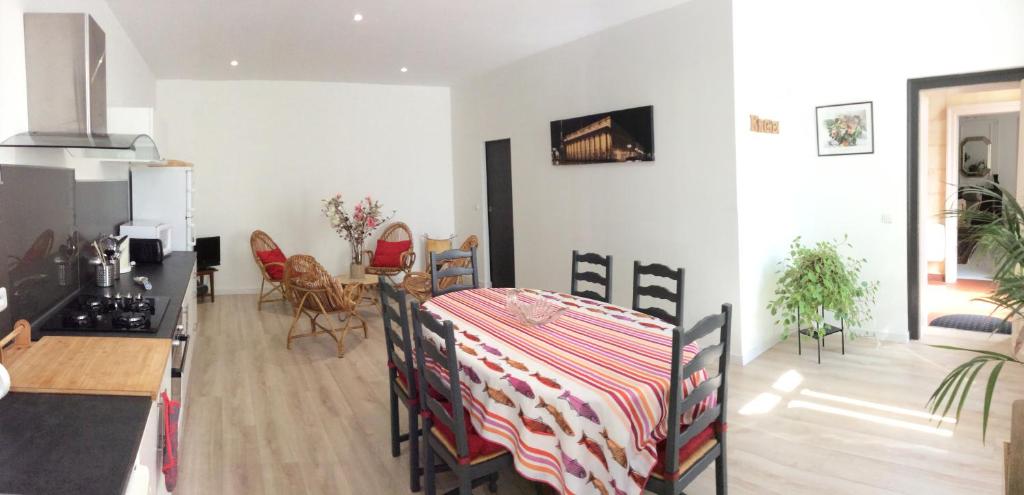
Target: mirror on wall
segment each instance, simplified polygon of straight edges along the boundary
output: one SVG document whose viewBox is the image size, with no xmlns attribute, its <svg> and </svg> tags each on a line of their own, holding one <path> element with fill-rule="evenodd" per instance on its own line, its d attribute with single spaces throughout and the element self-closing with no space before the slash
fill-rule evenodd
<svg viewBox="0 0 1024 495">
<path fill-rule="evenodd" d="M 991 172 L 992 143 L 988 137 L 980 136 L 966 137 L 961 141 L 960 148 L 960 169 L 962 174 L 968 177 L 985 177 Z"/>
</svg>

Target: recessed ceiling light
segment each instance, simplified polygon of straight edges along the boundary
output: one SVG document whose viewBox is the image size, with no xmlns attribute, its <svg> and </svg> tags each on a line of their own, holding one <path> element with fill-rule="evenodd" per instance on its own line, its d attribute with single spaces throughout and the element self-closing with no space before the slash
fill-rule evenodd
<svg viewBox="0 0 1024 495">
<path fill-rule="evenodd" d="M 407 67 L 403 67 L 399 70 L 404 73 L 409 71 Z"/>
<path fill-rule="evenodd" d="M 355 13 L 357 14 L 354 14 L 353 19 L 355 22 L 359 22 L 363 20 L 363 15 L 359 13 Z"/>
<path fill-rule="evenodd" d="M 231 66 L 234 67 L 238 66 L 239 64 L 240 63 L 236 60 L 231 60 L 230 63 Z"/>
</svg>

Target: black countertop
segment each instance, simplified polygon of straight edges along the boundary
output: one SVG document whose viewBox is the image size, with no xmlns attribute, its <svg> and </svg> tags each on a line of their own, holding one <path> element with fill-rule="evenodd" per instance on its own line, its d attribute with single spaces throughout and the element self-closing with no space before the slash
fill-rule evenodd
<svg viewBox="0 0 1024 495">
<path fill-rule="evenodd" d="M 0 493 L 35 494 L 119 494 L 124 492 L 131 473 L 152 403 L 148 397 L 12 393 L 0 400 Z"/>
<path fill-rule="evenodd" d="M 168 306 L 156 333 L 118 332 L 88 333 L 69 331 L 41 331 L 42 325 L 33 324 L 33 341 L 48 335 L 162 338 L 172 338 L 177 319 L 196 259 L 195 252 L 176 251 L 171 255 L 165 258 L 162 264 L 137 264 L 132 274 L 122 274 L 120 279 L 115 281 L 114 286 L 107 288 L 100 288 L 84 282 L 78 294 L 85 295 L 99 295 L 112 296 L 116 294 L 134 294 L 142 292 L 146 296 L 163 296 L 169 299 Z M 132 280 L 134 276 L 147 276 L 152 286 L 152 290 L 146 291 Z M 43 317 L 43 321 L 52 316 L 58 307 Z"/>
</svg>

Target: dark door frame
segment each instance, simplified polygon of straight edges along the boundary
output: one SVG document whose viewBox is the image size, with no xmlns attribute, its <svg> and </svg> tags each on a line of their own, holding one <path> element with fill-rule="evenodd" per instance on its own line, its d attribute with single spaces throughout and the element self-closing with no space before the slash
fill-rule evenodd
<svg viewBox="0 0 1024 495">
<path fill-rule="evenodd" d="M 919 262 L 920 258 L 919 245 L 919 201 L 920 193 L 918 185 L 919 171 L 919 97 L 921 91 L 939 88 L 1019 81 L 1024 80 L 1024 67 L 980 72 L 908 79 L 907 103 L 908 107 L 907 118 L 908 141 L 907 156 L 907 240 L 908 318 L 909 333 L 912 340 L 920 340 L 920 303 Z"/>
</svg>

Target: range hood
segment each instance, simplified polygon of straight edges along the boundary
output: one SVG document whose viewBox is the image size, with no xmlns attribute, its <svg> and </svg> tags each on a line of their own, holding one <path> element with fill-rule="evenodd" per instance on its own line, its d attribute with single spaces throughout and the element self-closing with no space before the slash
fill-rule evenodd
<svg viewBox="0 0 1024 495">
<path fill-rule="evenodd" d="M 105 33 L 88 14 L 25 13 L 24 28 L 28 106 L 28 132 L 13 136 L 0 143 L 0 147 L 33 148 L 64 148 L 72 156 L 109 161 L 157 161 L 161 159 L 155 143 L 150 136 L 143 134 L 107 134 L 106 72 Z"/>
</svg>

